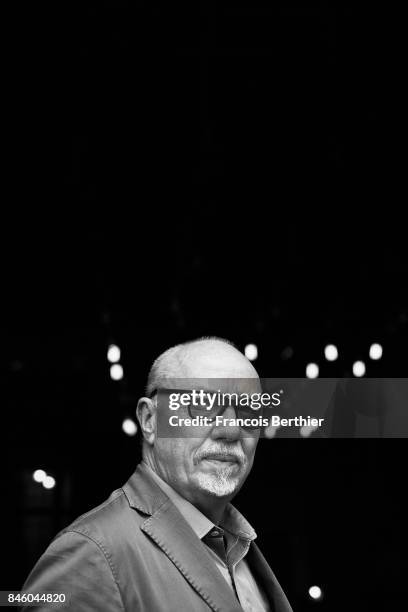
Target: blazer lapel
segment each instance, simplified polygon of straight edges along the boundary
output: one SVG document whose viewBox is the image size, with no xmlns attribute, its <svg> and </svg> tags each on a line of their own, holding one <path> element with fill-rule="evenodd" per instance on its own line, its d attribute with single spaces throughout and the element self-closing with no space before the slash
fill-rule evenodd
<svg viewBox="0 0 408 612">
<path fill-rule="evenodd" d="M 242 609 L 233 592 L 219 571 L 202 543 L 176 508 L 169 499 L 150 517 L 142 524 L 141 529 L 151 537 L 164 552 L 195 590 L 214 611 L 221 612 L 242 612 Z"/>
<path fill-rule="evenodd" d="M 246 558 L 252 571 L 264 589 L 271 604 L 272 609 L 276 612 L 293 612 L 291 607 L 278 581 L 260 550 L 256 544 L 252 542 Z"/>
<path fill-rule="evenodd" d="M 140 527 L 163 551 L 194 589 L 214 612 L 242 612 L 242 608 L 231 589 L 207 552 L 204 545 L 191 528 L 171 501 L 160 488 L 149 476 L 145 468 L 140 464 L 136 471 L 123 488 L 131 506 L 148 515 Z"/>
</svg>

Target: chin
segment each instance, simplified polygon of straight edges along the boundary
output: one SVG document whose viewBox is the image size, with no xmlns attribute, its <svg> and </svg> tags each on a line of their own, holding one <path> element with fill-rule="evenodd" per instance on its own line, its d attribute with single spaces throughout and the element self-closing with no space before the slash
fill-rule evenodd
<svg viewBox="0 0 408 612">
<path fill-rule="evenodd" d="M 225 497 L 233 495 L 240 489 L 240 480 L 236 478 L 232 478 L 225 474 L 221 473 L 216 475 L 204 474 L 198 474 L 198 485 L 200 489 L 217 497 Z"/>
</svg>

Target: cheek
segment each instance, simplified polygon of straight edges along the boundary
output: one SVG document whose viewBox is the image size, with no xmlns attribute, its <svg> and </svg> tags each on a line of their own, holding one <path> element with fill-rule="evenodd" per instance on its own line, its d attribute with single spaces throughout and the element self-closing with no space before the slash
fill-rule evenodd
<svg viewBox="0 0 408 612">
<path fill-rule="evenodd" d="M 199 471 L 199 466 L 195 461 L 196 456 L 199 449 L 202 445 L 203 439 L 201 438 L 190 439 L 185 441 L 184 447 L 182 451 L 184 466 L 186 473 L 192 475 Z"/>
<path fill-rule="evenodd" d="M 169 470 L 173 465 L 175 470 L 179 469 L 180 455 L 180 450 L 178 442 L 176 439 L 165 439 L 163 438 L 158 445 L 157 449 L 160 460 L 165 467 Z"/>
<path fill-rule="evenodd" d="M 247 437 L 243 438 L 242 441 L 242 447 L 245 454 L 249 462 L 253 460 L 258 442 L 259 438 L 259 436 L 255 437 L 257 438 Z"/>
<path fill-rule="evenodd" d="M 190 443 L 187 438 L 181 438 L 173 441 L 172 447 L 172 457 L 171 459 L 175 466 L 177 466 L 176 469 L 184 471 L 188 473 L 194 468 L 194 459 L 195 445 Z"/>
</svg>

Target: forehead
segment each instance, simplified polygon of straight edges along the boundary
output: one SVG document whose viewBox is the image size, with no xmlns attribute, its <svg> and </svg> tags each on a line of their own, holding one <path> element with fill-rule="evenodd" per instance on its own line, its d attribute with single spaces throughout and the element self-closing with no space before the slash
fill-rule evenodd
<svg viewBox="0 0 408 612">
<path fill-rule="evenodd" d="M 253 378 L 257 378 L 257 372 L 250 362 L 237 350 L 233 347 L 224 343 L 216 342 L 211 343 L 205 343 L 190 347 L 183 356 L 184 368 L 183 376 L 191 378 L 244 378 L 248 379 Z"/>
<path fill-rule="evenodd" d="M 260 378 L 223 378 L 197 377 L 195 378 L 166 378 L 163 382 L 163 387 L 167 389 L 185 391 L 194 390 L 208 392 L 234 393 L 241 394 L 245 393 L 250 394 L 258 393 L 262 392 Z"/>
</svg>

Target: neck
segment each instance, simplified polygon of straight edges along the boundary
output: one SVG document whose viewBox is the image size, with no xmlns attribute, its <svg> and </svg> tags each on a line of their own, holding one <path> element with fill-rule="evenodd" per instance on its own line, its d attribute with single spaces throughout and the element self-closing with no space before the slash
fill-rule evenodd
<svg viewBox="0 0 408 612">
<path fill-rule="evenodd" d="M 203 514 L 216 525 L 219 525 L 220 521 L 221 521 L 228 503 L 229 499 L 222 498 L 218 498 L 214 496 L 203 495 L 198 499 L 194 499 L 188 500 Z"/>
</svg>

